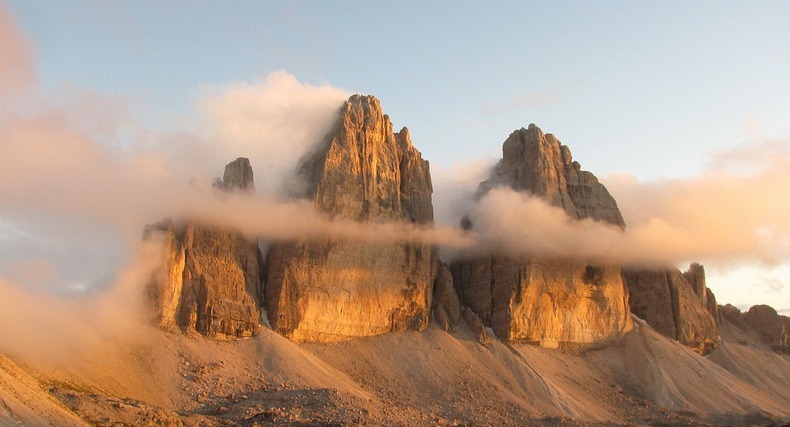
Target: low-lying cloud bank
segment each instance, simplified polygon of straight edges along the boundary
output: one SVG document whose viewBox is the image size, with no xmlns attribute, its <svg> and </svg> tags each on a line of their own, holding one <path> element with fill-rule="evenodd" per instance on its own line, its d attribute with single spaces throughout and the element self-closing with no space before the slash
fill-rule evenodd
<svg viewBox="0 0 790 427">
<path fill-rule="evenodd" d="M 153 315 L 152 309 L 145 299 L 145 288 L 140 286 L 149 282 L 154 273 L 162 265 L 164 245 L 155 240 L 139 243 L 131 262 L 120 270 L 116 281 L 105 290 L 91 294 L 75 294 L 68 296 L 59 296 L 46 292 L 36 291 L 0 277 L 0 322 L 3 326 L 3 331 L 0 335 L 0 353 L 19 358 L 25 361 L 55 366 L 67 365 L 89 355 L 95 357 L 114 349 L 128 348 L 130 344 L 145 344 L 151 339 L 154 329 L 151 322 Z"/>
<path fill-rule="evenodd" d="M 782 158 L 777 154 L 775 161 L 748 175 L 737 175 L 720 171 L 707 172 L 697 177 L 642 184 L 631 176 L 621 175 L 607 179 L 607 185 L 617 200 L 627 223 L 626 231 L 602 222 L 570 219 L 562 209 L 550 205 L 541 199 L 505 188 L 496 188 L 472 205 L 470 214 L 482 248 L 518 255 L 524 254 L 543 257 L 573 257 L 641 266 L 658 266 L 700 261 L 720 267 L 734 266 L 744 263 L 757 263 L 772 266 L 790 261 L 790 218 L 786 214 L 789 202 L 783 195 L 790 194 L 790 179 L 785 172 L 789 157 Z"/>
</svg>

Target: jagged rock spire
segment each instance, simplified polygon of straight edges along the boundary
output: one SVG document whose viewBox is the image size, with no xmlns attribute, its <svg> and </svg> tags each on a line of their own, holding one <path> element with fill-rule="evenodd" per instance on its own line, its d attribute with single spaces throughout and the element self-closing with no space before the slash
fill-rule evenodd
<svg viewBox="0 0 790 427">
<path fill-rule="evenodd" d="M 182 224 L 165 221 L 146 230 L 148 234 L 156 231 L 163 234 L 166 246 L 164 269 L 149 290 L 157 310 L 157 324 L 166 330 L 199 333 L 210 338 L 224 339 L 253 336 L 260 328 L 259 313 L 263 295 L 261 285 L 262 257 L 256 241 L 246 239 L 238 233 L 209 226 L 191 223 Z M 224 176 L 220 188 L 250 191 L 254 190 L 253 173 L 248 158 L 239 158 L 226 166 Z"/>
<path fill-rule="evenodd" d="M 582 170 L 580 164 L 573 160 L 569 148 L 561 143 L 553 134 L 545 134 L 534 124 L 530 124 L 528 128 L 522 128 L 512 132 L 503 144 L 503 158 L 497 165 L 491 177 L 480 185 L 481 194 L 498 185 L 506 185 L 516 190 L 540 196 L 556 206 L 563 208 L 570 217 L 579 219 L 586 218 L 609 222 L 624 228 L 625 223 L 614 199 L 605 188 L 592 173 Z"/>
<path fill-rule="evenodd" d="M 222 188 L 227 189 L 236 189 L 251 192 L 255 190 L 254 181 L 254 174 L 248 158 L 240 157 L 225 166 L 222 182 Z"/>
<path fill-rule="evenodd" d="M 617 337 L 632 327 L 626 289 L 618 266 L 591 265 L 579 260 L 548 260 L 498 254 L 478 254 L 463 255 L 451 265 L 453 279 L 464 303 L 477 313 L 485 324 L 493 329 L 498 338 L 506 341 L 531 343 L 546 347 L 558 347 L 582 345 Z M 592 173 L 581 170 L 579 163 L 573 161 L 569 149 L 550 134 L 545 134 L 532 123 L 528 128 L 522 128 L 511 133 L 503 144 L 503 157 L 487 180 L 480 184 L 477 197 L 482 197 L 495 186 L 507 186 L 517 191 L 538 196 L 563 209 L 572 219 L 590 218 L 625 227 L 622 217 L 613 198 Z M 461 224 L 465 229 L 475 227 L 468 218 Z"/>
<path fill-rule="evenodd" d="M 352 242 L 326 238 L 315 238 L 272 244 L 267 257 L 266 305 L 270 323 L 275 330 L 295 341 L 327 341 L 406 330 L 422 330 L 427 326 L 432 284 L 438 264 L 434 248 L 421 244 Z M 306 184 L 306 197 L 312 199 L 317 209 L 333 217 L 362 222 L 400 221 L 421 224 L 433 224 L 429 165 L 411 143 L 408 131 L 393 132 L 389 117 L 383 113 L 379 101 L 373 96 L 354 95 L 345 102 L 335 124 L 318 149 L 301 164 L 299 171 Z"/>
</svg>

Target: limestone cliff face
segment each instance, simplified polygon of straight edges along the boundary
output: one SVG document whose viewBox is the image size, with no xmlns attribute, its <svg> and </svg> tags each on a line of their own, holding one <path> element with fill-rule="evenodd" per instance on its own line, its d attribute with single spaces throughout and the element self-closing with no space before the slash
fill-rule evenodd
<svg viewBox="0 0 790 427">
<path fill-rule="evenodd" d="M 608 222 L 624 228 L 625 223 L 614 199 L 591 172 L 581 170 L 580 163 L 573 161 L 569 148 L 561 144 L 553 134 L 544 134 L 535 124 L 530 124 L 528 128 L 514 131 L 503 144 L 503 158 L 496 166 L 490 178 L 481 184 L 481 194 L 498 185 L 506 185 L 516 190 L 540 196 L 556 206 L 563 208 L 570 217 L 579 219 L 588 218 Z"/>
<path fill-rule="evenodd" d="M 632 327 L 626 289 L 618 266 L 592 265 L 580 261 L 564 259 L 549 260 L 489 254 L 482 256 L 463 256 L 451 266 L 454 281 L 464 303 L 480 316 L 484 324 L 489 325 L 500 339 L 513 342 L 526 342 L 548 347 L 576 346 L 617 337 Z M 504 185 L 520 191 L 542 197 L 565 210 L 571 218 L 589 218 L 624 227 L 624 222 L 614 199 L 590 172 L 582 171 L 578 163 L 573 161 L 569 149 L 550 134 L 545 134 L 533 124 L 512 133 L 503 144 L 503 158 L 496 166 L 491 177 L 480 185 L 480 197 L 496 186 Z"/>
<path fill-rule="evenodd" d="M 422 330 L 427 326 L 433 279 L 438 268 L 434 247 L 418 244 L 374 244 L 326 238 L 274 243 L 267 254 L 266 306 L 270 323 L 276 331 L 295 341 L 329 341 L 406 330 Z M 354 95 L 342 107 L 339 118 L 319 149 L 303 162 L 299 171 L 306 184 L 306 197 L 313 200 L 317 209 L 333 217 L 364 222 L 397 221 L 428 225 L 433 223 L 432 190 L 428 163 L 412 145 L 406 128 L 394 134 L 388 115 L 383 114 L 379 101 L 375 97 Z"/>
<path fill-rule="evenodd" d="M 262 258 L 256 242 L 245 239 L 238 233 L 196 224 L 174 224 L 169 220 L 148 228 L 147 233 L 163 233 L 165 242 L 166 256 L 164 271 L 149 292 L 156 305 L 158 324 L 167 330 L 199 333 L 210 338 L 223 339 L 252 336 L 259 332 L 260 302 L 262 298 L 261 277 Z M 226 166 L 222 188 L 251 191 L 253 187 L 252 170 L 247 159 L 240 158 Z"/>
<path fill-rule="evenodd" d="M 752 307 L 744 313 L 741 313 L 739 309 L 729 304 L 720 308 L 722 316 L 735 325 L 745 331 L 755 334 L 761 342 L 768 346 L 773 350 L 779 353 L 790 354 L 790 317 L 778 314 L 775 309 L 767 305 L 756 305 Z"/>
<path fill-rule="evenodd" d="M 707 354 L 719 344 L 718 321 L 719 312 L 712 293 L 706 286 L 703 266 L 693 263 L 688 271 L 682 274 L 678 269 L 656 270 L 627 270 L 622 273 L 631 295 L 629 299 L 631 311 L 665 336 L 676 340 L 703 355 Z"/>
</svg>

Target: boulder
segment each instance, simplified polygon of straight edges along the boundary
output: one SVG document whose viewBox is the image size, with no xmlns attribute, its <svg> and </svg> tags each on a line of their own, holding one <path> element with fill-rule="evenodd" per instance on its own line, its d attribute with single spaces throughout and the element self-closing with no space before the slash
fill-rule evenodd
<svg viewBox="0 0 790 427">
<path fill-rule="evenodd" d="M 250 193 L 254 192 L 254 174 L 249 159 L 241 157 L 225 166 L 223 177 L 221 183 L 223 188 L 231 190 L 237 190 Z"/>
<path fill-rule="evenodd" d="M 727 304 L 728 305 L 718 307 L 721 317 L 748 334 L 756 338 L 755 342 L 760 342 L 766 345 L 778 353 L 790 354 L 790 317 L 778 314 L 776 310 L 767 305 L 757 305 L 753 306 L 743 314 L 737 307 Z"/>
<path fill-rule="evenodd" d="M 618 266 L 593 264 L 574 259 L 544 259 L 501 253 L 463 253 L 451 266 L 454 282 L 461 296 L 461 302 L 479 315 L 483 323 L 491 327 L 498 338 L 510 342 L 524 342 L 552 348 L 584 345 L 617 337 L 632 328 L 626 290 Z M 523 128 L 512 133 L 503 144 L 503 157 L 487 180 L 480 184 L 478 198 L 497 186 L 506 186 L 518 191 L 538 196 L 563 209 L 572 219 L 588 218 L 609 223 L 622 228 L 625 224 L 614 199 L 592 173 L 581 170 L 579 163 L 573 161 L 569 149 L 550 134 L 545 134 L 532 123 L 527 130 Z M 464 229 L 474 229 L 474 224 L 467 218 L 461 223 Z"/>
<path fill-rule="evenodd" d="M 351 241 L 334 238 L 306 238 L 301 240 L 272 243 L 268 252 L 265 297 L 269 321 L 276 331 L 294 341 L 332 341 L 353 337 L 370 336 L 393 331 L 422 330 L 428 325 L 437 252 L 433 246 L 417 243 L 382 243 Z M 300 164 L 299 175 L 304 181 L 304 197 L 313 201 L 315 208 L 329 217 L 360 222 L 401 222 L 429 226 L 433 224 L 432 189 L 428 163 L 412 145 L 407 128 L 394 134 L 388 115 L 383 114 L 379 101 L 371 96 L 353 95 L 343 106 L 335 124 L 320 146 Z"/>
<path fill-rule="evenodd" d="M 503 158 L 495 167 L 490 178 L 481 184 L 480 195 L 497 186 L 507 186 L 515 190 L 539 196 L 556 206 L 563 208 L 570 217 L 578 219 L 589 218 L 610 223 L 625 228 L 625 223 L 615 201 L 603 184 L 590 172 L 582 170 L 580 164 L 572 159 L 570 149 L 564 145 L 552 134 L 545 134 L 533 123 L 527 129 L 522 128 L 511 133 L 503 144 Z"/>
</svg>

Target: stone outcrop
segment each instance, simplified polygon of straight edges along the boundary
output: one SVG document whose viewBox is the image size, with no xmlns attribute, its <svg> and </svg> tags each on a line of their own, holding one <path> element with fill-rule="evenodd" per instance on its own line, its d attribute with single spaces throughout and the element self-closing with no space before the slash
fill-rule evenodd
<svg viewBox="0 0 790 427">
<path fill-rule="evenodd" d="M 719 313 L 713 294 L 706 286 L 704 269 L 701 265 L 694 263 L 685 274 L 676 269 L 650 270 L 623 270 L 623 277 L 629 289 L 629 300 L 631 311 L 662 334 L 691 348 L 704 356 L 719 344 L 718 321 Z"/>
<path fill-rule="evenodd" d="M 155 233 L 163 235 L 165 246 L 165 261 L 163 271 L 149 289 L 149 293 L 156 306 L 156 321 L 163 329 L 188 333 L 197 332 L 208 337 L 218 339 L 228 339 L 255 335 L 259 331 L 260 303 L 262 296 L 261 282 L 262 258 L 256 241 L 246 239 L 238 233 L 198 224 L 175 224 L 169 220 L 147 228 L 146 235 L 151 239 Z M 253 174 L 248 159 L 240 158 L 226 166 L 224 180 L 219 182 L 221 188 L 253 191 Z"/>
<path fill-rule="evenodd" d="M 778 353 L 790 354 L 790 317 L 778 314 L 776 310 L 767 305 L 758 305 L 752 306 L 746 313 L 741 313 L 739 309 L 729 304 L 719 308 L 722 316 L 736 326 L 747 332 L 751 332 L 758 337 L 760 341 Z"/>
<path fill-rule="evenodd" d="M 491 344 L 491 339 L 485 326 L 478 315 L 468 307 L 465 307 L 462 312 L 463 319 L 475 336 L 478 342 L 484 346 L 487 346 Z"/>
<path fill-rule="evenodd" d="M 432 286 L 438 266 L 434 247 L 413 243 L 381 244 L 341 240 L 334 238 L 311 238 L 271 244 L 267 257 L 266 306 L 270 323 L 275 330 L 294 341 L 329 341 L 362 336 L 370 336 L 392 331 L 421 330 L 427 326 L 431 304 Z M 305 184 L 305 197 L 313 201 L 316 209 L 334 218 L 364 222 L 387 222 L 396 221 L 429 226 L 433 224 L 432 189 L 428 163 L 412 145 L 407 128 L 394 133 L 388 116 L 384 115 L 378 100 L 373 97 L 354 95 L 345 103 L 333 128 L 317 150 L 302 162 L 299 172 Z"/>
<path fill-rule="evenodd" d="M 446 264 L 442 264 L 434 284 L 433 303 L 432 309 L 434 313 L 434 318 L 445 331 L 452 332 L 455 325 L 459 325 L 461 317 L 461 309 L 462 309 L 458 295 L 453 285 L 453 277 Z"/>
<path fill-rule="evenodd" d="M 684 278 L 688 281 L 695 293 L 709 313 L 713 316 L 714 320 L 718 323 L 720 319 L 720 315 L 715 296 L 706 284 L 705 271 L 703 266 L 698 263 L 692 263 L 687 271 L 683 273 Z"/>
<path fill-rule="evenodd" d="M 225 189 L 232 190 L 237 190 L 250 193 L 254 192 L 255 188 L 254 183 L 254 174 L 249 159 L 241 157 L 226 165 L 225 167 L 222 181 L 220 182 L 220 186 Z"/>
<path fill-rule="evenodd" d="M 451 267 L 454 282 L 464 304 L 473 310 L 485 324 L 491 327 L 498 338 L 510 342 L 525 342 L 548 347 L 561 347 L 582 345 L 617 337 L 632 327 L 626 289 L 618 266 L 594 265 L 578 260 L 562 259 L 542 259 L 498 253 L 462 255 Z M 592 173 L 581 170 L 580 165 L 572 160 L 570 150 L 550 134 L 545 134 L 533 124 L 512 133 L 503 144 L 503 158 L 496 166 L 489 179 L 481 183 L 478 196 L 482 196 L 496 186 L 507 186 L 518 191 L 538 196 L 563 209 L 571 218 L 604 221 L 622 228 L 625 224 L 614 199 Z M 474 224 L 466 220 L 461 226 L 474 228 Z"/>
</svg>

